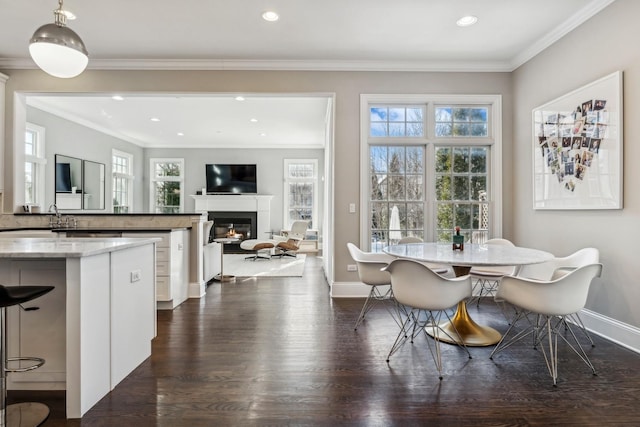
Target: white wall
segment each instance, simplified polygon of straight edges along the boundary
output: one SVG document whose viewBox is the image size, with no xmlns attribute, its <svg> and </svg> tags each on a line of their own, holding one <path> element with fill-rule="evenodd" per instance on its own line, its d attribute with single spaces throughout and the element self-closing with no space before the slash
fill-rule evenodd
<svg viewBox="0 0 640 427">
<path fill-rule="evenodd" d="M 566 255 L 580 248 L 591 246 L 599 248 L 604 266 L 602 278 L 592 285 L 587 304 L 588 309 L 595 312 L 589 322 L 595 327 L 611 336 L 607 330 L 620 322 L 640 328 L 640 311 L 637 306 L 640 299 L 640 263 L 637 256 L 640 239 L 640 195 L 635 186 L 640 180 L 640 169 L 636 164 L 640 156 L 640 147 L 637 143 L 640 130 L 640 124 L 637 119 L 640 114 L 640 57 L 636 42 L 640 37 L 640 26 L 636 21 L 640 13 L 640 2 L 632 0 L 617 0 L 593 18 L 538 55 L 513 73 L 514 102 L 514 170 L 513 215 L 514 221 L 513 238 L 517 244 L 544 249 L 559 255 Z M 624 141 L 624 209 L 604 211 L 533 211 L 532 206 L 532 146 L 531 109 L 617 70 L 623 71 L 624 89 L 623 137 Z M 636 331 L 629 331 L 636 343 L 640 343 Z"/>
</svg>

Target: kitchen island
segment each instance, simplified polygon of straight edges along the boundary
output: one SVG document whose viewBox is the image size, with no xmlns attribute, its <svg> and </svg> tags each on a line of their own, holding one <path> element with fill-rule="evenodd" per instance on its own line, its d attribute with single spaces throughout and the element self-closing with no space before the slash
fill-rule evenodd
<svg viewBox="0 0 640 427">
<path fill-rule="evenodd" d="M 66 418 L 79 418 L 111 390 L 151 354 L 151 342 L 156 333 L 155 266 L 155 243 L 160 239 L 144 238 L 0 238 L 0 273 L 3 285 L 53 285 L 56 289 L 31 303 L 26 308 L 37 306 L 39 310 L 23 310 L 12 306 L 8 311 L 8 357 L 35 356 L 46 359 L 45 365 L 33 371 L 9 374 L 8 389 L 37 390 L 66 390 Z"/>
</svg>

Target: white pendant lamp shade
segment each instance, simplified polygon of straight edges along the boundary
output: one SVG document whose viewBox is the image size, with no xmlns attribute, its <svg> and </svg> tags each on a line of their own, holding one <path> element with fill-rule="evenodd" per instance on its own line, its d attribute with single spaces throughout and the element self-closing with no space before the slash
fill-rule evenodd
<svg viewBox="0 0 640 427">
<path fill-rule="evenodd" d="M 55 23 L 44 25 L 37 29 L 30 41 L 29 51 L 32 58 L 39 68 L 52 76 L 62 78 L 72 78 L 82 73 L 88 65 L 88 53 L 82 40 L 75 32 L 66 26 L 66 20 L 62 8 L 62 1 L 59 1 L 60 7 L 54 11 Z"/>
</svg>

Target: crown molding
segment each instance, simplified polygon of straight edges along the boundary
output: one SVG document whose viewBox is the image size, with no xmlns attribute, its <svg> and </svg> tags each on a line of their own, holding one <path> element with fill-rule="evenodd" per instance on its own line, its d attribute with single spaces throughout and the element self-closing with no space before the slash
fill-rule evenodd
<svg viewBox="0 0 640 427">
<path fill-rule="evenodd" d="M 510 61 L 365 61 L 283 60 L 226 60 L 222 59 L 206 60 L 183 60 L 141 59 L 137 60 L 127 59 L 90 59 L 87 69 L 96 70 L 138 70 L 187 71 L 245 71 L 336 71 L 347 72 L 351 71 L 396 72 L 509 72 L 513 69 Z M 27 58 L 0 58 L 0 69 L 38 69 L 32 60 Z"/>
<path fill-rule="evenodd" d="M 575 14 L 558 26 L 544 37 L 535 42 L 535 43 L 515 56 L 511 63 L 511 71 L 516 69 L 540 53 L 559 40 L 605 8 L 617 0 L 592 0 L 589 4 L 582 8 Z"/>
</svg>

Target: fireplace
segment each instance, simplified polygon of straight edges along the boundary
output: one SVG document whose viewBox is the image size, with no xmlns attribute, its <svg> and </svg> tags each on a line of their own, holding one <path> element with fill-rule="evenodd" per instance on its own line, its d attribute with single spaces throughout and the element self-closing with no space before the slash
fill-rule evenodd
<svg viewBox="0 0 640 427">
<path fill-rule="evenodd" d="M 250 239 L 257 238 L 257 212 L 233 211 L 208 211 L 208 219 L 213 221 L 213 225 L 211 229 L 210 240 L 217 238 L 227 238 L 231 237 L 240 239 L 238 243 L 230 244 L 226 244 L 224 250 L 227 253 L 239 253 L 244 252 L 240 247 L 240 241 Z"/>
</svg>

